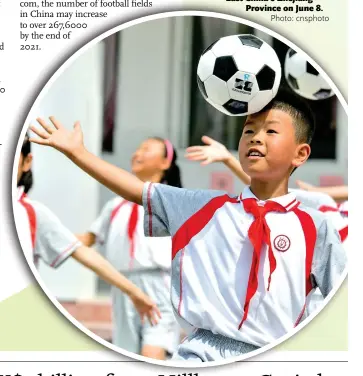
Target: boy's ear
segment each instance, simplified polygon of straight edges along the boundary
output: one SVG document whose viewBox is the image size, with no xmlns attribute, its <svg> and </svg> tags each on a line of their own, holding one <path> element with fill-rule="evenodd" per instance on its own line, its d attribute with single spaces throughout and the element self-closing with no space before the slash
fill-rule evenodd
<svg viewBox="0 0 363 376">
<path fill-rule="evenodd" d="M 310 145 L 305 143 L 306 144 L 301 144 L 297 146 L 295 157 L 292 162 L 292 166 L 297 168 L 304 164 L 309 157 L 311 153 L 311 149 Z"/>
</svg>

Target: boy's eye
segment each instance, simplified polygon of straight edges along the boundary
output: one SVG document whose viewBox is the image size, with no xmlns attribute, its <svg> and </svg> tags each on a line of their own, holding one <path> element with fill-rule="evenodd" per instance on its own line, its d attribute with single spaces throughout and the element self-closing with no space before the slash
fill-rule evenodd
<svg viewBox="0 0 363 376">
<path fill-rule="evenodd" d="M 271 129 L 270 129 L 266 132 L 269 133 L 277 133 L 275 130 Z"/>
<path fill-rule="evenodd" d="M 253 131 L 249 129 L 250 130 L 246 130 L 245 129 L 244 134 L 252 134 L 253 132 Z"/>
</svg>

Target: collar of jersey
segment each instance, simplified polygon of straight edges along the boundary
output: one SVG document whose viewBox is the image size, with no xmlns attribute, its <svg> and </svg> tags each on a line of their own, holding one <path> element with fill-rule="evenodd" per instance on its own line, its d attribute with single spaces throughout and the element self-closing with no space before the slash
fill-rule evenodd
<svg viewBox="0 0 363 376">
<path fill-rule="evenodd" d="M 241 201 L 245 199 L 252 198 L 256 199 L 258 203 L 262 206 L 263 206 L 266 201 L 269 201 L 273 201 L 278 203 L 286 209 L 286 211 L 290 211 L 298 206 L 299 204 L 294 193 L 293 192 L 289 192 L 288 194 L 278 197 L 270 199 L 269 199 L 265 201 L 261 200 L 258 199 L 252 192 L 250 188 L 251 187 L 246 187 L 242 192 L 239 197 L 239 201 Z"/>
</svg>

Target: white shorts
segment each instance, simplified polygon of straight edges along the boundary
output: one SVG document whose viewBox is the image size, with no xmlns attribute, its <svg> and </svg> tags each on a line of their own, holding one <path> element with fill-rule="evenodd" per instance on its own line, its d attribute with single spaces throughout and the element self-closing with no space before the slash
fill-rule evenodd
<svg viewBox="0 0 363 376">
<path fill-rule="evenodd" d="M 159 347 L 165 349 L 168 353 L 173 354 L 177 346 L 180 342 L 180 328 L 174 316 L 170 299 L 170 273 L 160 270 L 150 270 L 148 271 L 122 272 L 124 275 L 144 292 L 156 303 L 161 313 L 162 317 L 156 326 L 151 326 L 146 318 L 144 325 L 141 324 L 140 317 L 129 297 L 113 287 L 112 289 L 113 301 L 113 342 L 116 346 L 139 355 L 143 346 L 148 345 Z"/>
<path fill-rule="evenodd" d="M 207 330 L 199 329 L 195 332 L 187 336 L 185 340 L 179 345 L 177 350 L 172 359 L 172 361 L 190 361 L 203 362 L 216 361 L 233 357 L 238 357 L 244 354 L 259 349 L 256 346 L 235 340 L 218 334 L 214 334 Z"/>
</svg>

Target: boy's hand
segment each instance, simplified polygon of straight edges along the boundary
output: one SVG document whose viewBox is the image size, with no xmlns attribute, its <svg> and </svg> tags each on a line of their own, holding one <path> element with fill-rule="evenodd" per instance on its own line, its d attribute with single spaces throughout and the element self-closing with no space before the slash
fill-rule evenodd
<svg viewBox="0 0 363 376">
<path fill-rule="evenodd" d="M 43 129 L 42 130 L 33 126 L 30 127 L 33 132 L 41 138 L 30 138 L 30 141 L 41 145 L 50 146 L 56 149 L 69 157 L 70 157 L 80 151 L 84 150 L 83 137 L 81 127 L 79 122 L 74 123 L 74 129 L 70 131 L 63 127 L 53 116 L 49 118 L 53 125 L 48 125 L 44 119 L 38 118 L 36 119 Z"/>
<path fill-rule="evenodd" d="M 231 157 L 230 153 L 224 145 L 207 136 L 203 136 L 202 141 L 208 146 L 191 146 L 186 149 L 187 154 L 185 155 L 188 160 L 195 161 L 202 161 L 200 165 L 207 165 L 211 163 L 218 162 L 225 162 Z"/>
<path fill-rule="evenodd" d="M 152 326 L 156 325 L 161 317 L 160 312 L 155 303 L 145 294 L 139 289 L 135 289 L 129 296 L 133 303 L 141 318 L 142 325 L 145 321 L 145 317 L 147 317 L 149 321 Z"/>
</svg>

